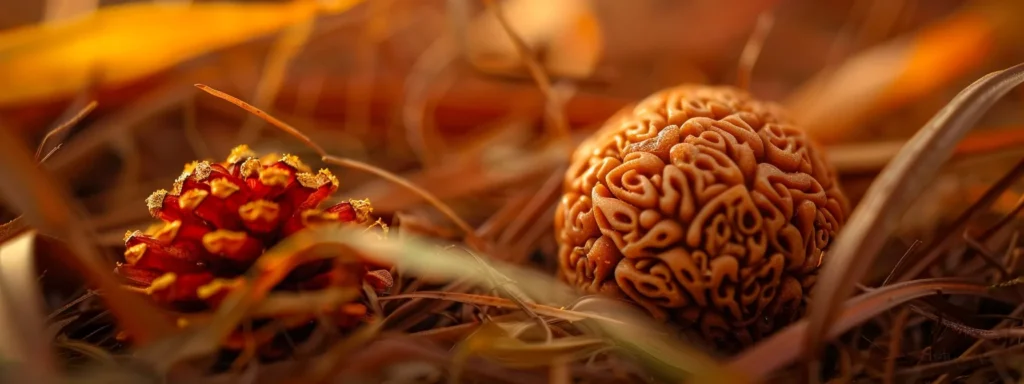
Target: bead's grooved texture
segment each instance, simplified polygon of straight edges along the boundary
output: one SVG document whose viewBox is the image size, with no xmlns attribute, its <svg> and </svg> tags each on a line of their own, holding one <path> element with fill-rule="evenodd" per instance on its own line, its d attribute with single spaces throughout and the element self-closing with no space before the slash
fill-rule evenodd
<svg viewBox="0 0 1024 384">
<path fill-rule="evenodd" d="M 663 90 L 619 112 L 575 151 L 563 185 L 564 193 L 554 219 L 559 245 L 559 277 L 587 293 L 602 293 L 629 299 L 648 310 L 654 317 L 686 327 L 723 350 L 733 350 L 751 344 L 801 316 L 805 295 L 810 291 L 827 248 L 846 218 L 849 205 L 839 188 L 833 169 L 826 163 L 820 150 L 793 124 L 776 104 L 761 102 L 734 88 L 689 85 Z"/>
</svg>

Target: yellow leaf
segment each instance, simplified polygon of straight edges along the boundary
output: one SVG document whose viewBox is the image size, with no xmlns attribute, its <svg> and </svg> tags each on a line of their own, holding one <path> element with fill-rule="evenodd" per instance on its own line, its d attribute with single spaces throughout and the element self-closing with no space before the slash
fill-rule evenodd
<svg viewBox="0 0 1024 384">
<path fill-rule="evenodd" d="M 28 26 L 0 33 L 0 106 L 68 96 L 92 84 L 116 85 L 147 76 L 208 52 L 234 45 L 310 19 L 320 12 L 343 12 L 363 0 L 334 0 L 329 3 L 303 0 L 287 3 L 234 3 L 222 2 L 191 4 L 173 3 L 136 3 L 107 7 L 89 15 L 69 20 Z"/>
</svg>

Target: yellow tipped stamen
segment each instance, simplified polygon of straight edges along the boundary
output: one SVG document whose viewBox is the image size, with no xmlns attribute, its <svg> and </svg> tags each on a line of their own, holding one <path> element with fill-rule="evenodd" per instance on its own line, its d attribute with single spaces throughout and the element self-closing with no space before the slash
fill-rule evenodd
<svg viewBox="0 0 1024 384">
<path fill-rule="evenodd" d="M 152 235 L 155 239 L 165 244 L 168 244 L 173 241 L 176 237 L 181 227 L 182 222 L 176 219 L 175 221 L 167 223 Z"/>
<path fill-rule="evenodd" d="M 261 164 L 264 166 L 269 166 L 281 161 L 282 155 L 278 153 L 270 153 L 263 156 L 259 159 Z"/>
<path fill-rule="evenodd" d="M 162 209 L 164 200 L 168 193 L 168 191 L 163 189 L 159 189 L 151 194 L 146 200 L 146 204 L 149 211 L 151 215 L 155 218 L 158 216 L 159 210 Z"/>
<path fill-rule="evenodd" d="M 171 194 L 174 195 L 178 195 L 182 192 L 183 184 L 188 178 L 192 176 L 193 172 L 196 168 L 199 163 L 198 161 L 193 161 L 193 162 L 186 164 L 183 171 L 175 180 L 172 185 Z"/>
<path fill-rule="evenodd" d="M 350 199 L 349 202 L 352 206 L 356 212 L 356 217 L 359 222 L 366 222 L 370 220 L 370 214 L 372 213 L 373 209 L 369 199 L 364 199 L 360 200 Z"/>
<path fill-rule="evenodd" d="M 262 167 L 259 160 L 254 158 L 250 158 L 242 163 L 240 167 L 240 174 L 243 178 L 247 178 L 252 177 L 257 175 Z"/>
<path fill-rule="evenodd" d="M 328 169 L 320 169 L 318 173 L 318 176 L 326 177 L 334 187 L 336 187 L 340 184 L 336 176 Z"/>
<path fill-rule="evenodd" d="M 247 144 L 239 145 L 232 149 L 229 155 L 226 160 L 228 164 L 235 164 L 241 161 L 256 157 L 255 151 L 254 153 Z"/>
<path fill-rule="evenodd" d="M 169 272 L 153 280 L 152 284 L 146 289 L 146 294 L 151 294 L 157 291 L 165 289 L 173 285 L 176 281 L 176 274 Z"/>
<path fill-rule="evenodd" d="M 283 187 L 287 185 L 290 175 L 288 171 L 278 168 L 266 168 L 259 172 L 259 179 L 262 184 L 269 186 Z"/>
<path fill-rule="evenodd" d="M 179 202 L 179 206 L 181 210 L 190 211 L 196 209 L 210 193 L 206 191 L 199 189 L 193 189 L 186 192 L 180 197 Z"/>
<path fill-rule="evenodd" d="M 178 176 L 181 178 L 186 178 L 196 167 L 196 165 L 200 162 L 196 161 L 191 161 L 193 162 L 185 163 L 183 171 L 182 176 Z"/>
<path fill-rule="evenodd" d="M 204 181 L 211 175 L 213 170 L 210 162 L 206 161 L 195 163 L 192 172 L 192 178 L 197 181 Z"/>
<path fill-rule="evenodd" d="M 242 219 L 249 222 L 261 221 L 266 222 L 270 222 L 276 220 L 280 213 L 280 208 L 278 204 L 267 200 L 256 200 L 242 205 L 239 209 L 239 214 Z"/>
<path fill-rule="evenodd" d="M 223 290 L 230 290 L 238 287 L 242 284 L 240 280 L 234 279 L 216 279 L 208 283 L 197 288 L 197 296 L 201 299 L 206 299 L 213 296 Z"/>
<path fill-rule="evenodd" d="M 287 165 L 300 172 L 311 172 L 311 168 L 302 162 L 301 159 L 294 155 L 288 154 L 284 154 L 279 161 Z"/>
<path fill-rule="evenodd" d="M 224 178 L 219 178 L 210 182 L 211 193 L 216 197 L 221 199 L 225 199 L 234 193 L 240 190 L 240 187 L 232 182 Z"/>
<path fill-rule="evenodd" d="M 202 239 L 203 246 L 208 251 L 212 253 L 235 253 L 239 251 L 245 243 L 247 238 L 247 234 L 243 232 L 230 231 L 226 230 L 218 230 L 205 234 Z"/>
<path fill-rule="evenodd" d="M 336 213 L 325 212 L 315 209 L 307 209 L 300 213 L 301 220 L 304 226 L 310 226 L 327 223 L 337 223 L 340 216 Z"/>
<path fill-rule="evenodd" d="M 334 187 L 338 187 L 338 180 L 328 169 L 321 169 L 317 174 L 307 173 L 300 173 L 296 175 L 297 180 L 302 186 L 307 188 L 316 189 L 328 184 L 329 182 Z"/>
<path fill-rule="evenodd" d="M 145 243 L 141 243 L 130 247 L 125 250 L 124 254 L 125 260 L 129 265 L 133 265 L 137 263 L 144 255 L 147 249 L 147 245 Z"/>
</svg>

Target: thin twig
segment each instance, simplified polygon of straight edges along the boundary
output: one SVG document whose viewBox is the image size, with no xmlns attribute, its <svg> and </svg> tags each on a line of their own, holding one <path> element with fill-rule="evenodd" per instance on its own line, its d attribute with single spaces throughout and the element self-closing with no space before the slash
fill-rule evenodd
<svg viewBox="0 0 1024 384">
<path fill-rule="evenodd" d="M 753 71 L 761 52 L 765 42 L 774 24 L 775 18 L 773 12 L 769 10 L 761 14 L 758 18 L 754 30 L 745 45 L 740 57 L 737 75 L 737 87 L 745 90 L 749 90 Z"/>
<path fill-rule="evenodd" d="M 196 87 L 208 93 L 231 103 L 253 114 L 298 139 L 317 153 L 324 162 L 359 170 L 376 175 L 401 186 L 418 195 L 431 204 L 456 224 L 464 232 L 468 243 L 473 244 L 482 244 L 481 240 L 477 239 L 473 229 L 449 207 L 427 191 L 392 173 L 375 166 L 354 160 L 338 157 L 328 154 L 325 150 L 296 128 L 237 98 L 203 84 L 195 84 Z"/>
<path fill-rule="evenodd" d="M 490 10 L 494 15 L 513 43 L 521 59 L 526 66 L 532 77 L 544 95 L 547 101 L 545 110 L 554 123 L 556 138 L 563 140 L 568 140 L 570 136 L 570 129 L 568 120 L 554 91 L 550 80 L 543 68 L 534 57 L 530 49 L 522 39 L 514 30 L 509 23 L 502 10 L 500 5 L 493 0 L 484 0 Z"/>
<path fill-rule="evenodd" d="M 901 267 L 902 263 L 906 260 L 908 256 L 912 254 L 915 249 L 922 243 L 920 240 L 916 239 L 914 241 L 904 254 L 901 257 L 897 262 L 897 264 L 892 268 L 887 276 L 882 283 L 881 286 L 886 286 L 892 278 L 895 272 Z"/>
<path fill-rule="evenodd" d="M 832 340 L 858 325 L 889 309 L 910 301 L 941 294 L 986 296 L 991 292 L 988 286 L 963 279 L 951 278 L 937 278 L 895 283 L 882 288 L 877 288 L 841 303 L 843 307 L 836 321 L 831 324 L 822 340 Z M 728 368 L 741 372 L 749 377 L 767 377 L 777 370 L 789 365 L 802 355 L 807 355 L 806 344 L 800 343 L 810 331 L 810 319 L 805 317 L 744 351 L 730 362 Z"/>
<path fill-rule="evenodd" d="M 894 320 L 891 327 L 889 345 L 889 355 L 885 362 L 885 370 L 884 383 L 891 384 L 895 382 L 895 370 L 896 360 L 900 353 L 902 339 L 905 326 L 911 312 L 908 308 L 904 308 L 899 313 Z"/>
<path fill-rule="evenodd" d="M 490 296 L 440 291 L 422 291 L 418 292 L 382 297 L 380 301 L 387 301 L 414 298 L 423 298 L 453 301 L 461 303 L 512 309 L 518 308 L 517 304 L 509 299 Z M 578 321 L 586 319 L 600 320 L 621 325 L 620 320 L 592 313 L 579 311 L 573 311 L 535 303 L 524 303 L 539 314 L 570 321 Z"/>
<path fill-rule="evenodd" d="M 985 245 L 974 239 L 965 233 L 962 238 L 970 248 L 976 251 L 983 261 L 998 272 L 1000 276 L 999 279 L 1009 276 L 1010 273 L 1003 264 L 998 261 L 990 250 Z"/>
<path fill-rule="evenodd" d="M 978 340 L 958 356 L 954 361 L 961 361 L 970 357 L 980 350 L 986 339 L 980 338 Z M 993 330 L 997 330 L 1009 326 L 1018 320 L 1013 319 L 1011 320 L 1006 320 L 1002 321 L 993 328 Z M 1007 316 L 1014 317 L 1024 315 L 1024 304 L 1016 306 L 1018 307 Z M 932 383 L 935 384 L 944 384 L 950 380 L 949 374 L 943 374 Z"/>
<path fill-rule="evenodd" d="M 553 334 L 549 325 L 534 311 L 526 304 L 535 302 L 520 290 L 516 288 L 515 282 L 489 264 L 482 258 L 472 251 L 460 248 L 478 262 L 488 275 L 495 289 L 500 290 L 511 300 L 525 313 L 539 325 L 545 332 L 545 341 L 550 342 L 553 338 Z"/>
<path fill-rule="evenodd" d="M 557 168 L 540 187 L 536 192 L 533 197 L 510 224 L 504 233 L 500 236 L 498 244 L 511 244 L 517 241 L 525 228 L 537 225 L 537 216 L 550 206 L 552 201 L 556 201 L 561 191 L 562 183 L 566 167 L 562 166 Z"/>
<path fill-rule="evenodd" d="M 1007 225 L 1015 218 L 1017 217 L 1024 208 L 1024 194 L 1022 194 L 1010 212 L 1005 215 L 997 222 L 983 232 L 982 234 L 978 236 L 979 241 L 986 241 Z"/>
<path fill-rule="evenodd" d="M 67 130 L 75 125 L 83 119 L 97 107 L 98 103 L 94 100 L 93 100 L 80 110 L 73 116 L 69 119 L 48 132 L 44 137 L 38 146 L 35 153 L 35 159 L 41 163 L 46 161 L 54 151 L 60 147 L 59 144 L 45 156 L 41 160 L 42 152 L 51 138 L 59 134 L 63 134 Z"/>
<path fill-rule="evenodd" d="M 457 50 L 452 38 L 445 36 L 436 40 L 421 53 L 414 63 L 406 79 L 404 87 L 404 98 L 401 110 L 407 142 L 412 150 L 426 167 L 432 167 L 437 163 L 438 157 L 432 148 L 430 140 L 432 132 L 425 123 L 427 104 L 432 92 L 437 86 L 431 81 L 441 76 L 452 62 L 457 58 Z M 451 76 L 447 76 L 441 83 L 441 87 L 449 87 L 452 82 Z"/>
<path fill-rule="evenodd" d="M 1001 195 L 1024 175 L 1024 158 L 1008 172 L 991 186 L 976 202 L 969 207 L 958 217 L 954 221 L 950 227 L 934 238 L 938 239 L 931 243 L 921 252 L 924 256 L 918 259 L 909 269 L 897 275 L 896 281 L 905 281 L 913 278 L 921 274 L 944 254 L 958 238 L 955 233 L 965 230 L 967 224 L 988 207 Z M 987 239 L 978 239 L 984 241 Z"/>
</svg>

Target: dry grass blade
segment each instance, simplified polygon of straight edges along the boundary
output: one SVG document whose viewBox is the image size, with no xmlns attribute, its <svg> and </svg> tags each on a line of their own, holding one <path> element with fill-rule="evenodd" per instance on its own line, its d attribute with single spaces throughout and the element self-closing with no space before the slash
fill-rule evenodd
<svg viewBox="0 0 1024 384">
<path fill-rule="evenodd" d="M 968 295 L 987 296 L 991 289 L 986 285 L 955 278 L 938 278 L 917 280 L 909 282 L 898 283 L 875 289 L 846 301 L 842 310 L 823 336 L 822 341 L 833 339 L 856 326 L 887 310 L 916 299 L 934 295 Z M 792 363 L 802 355 L 807 353 L 806 344 L 801 343 L 810 331 L 810 319 L 805 318 L 791 325 L 744 352 L 731 361 L 729 367 L 752 377 L 764 377 Z"/>
<path fill-rule="evenodd" d="M 560 142 L 550 143 L 532 152 L 518 152 L 513 155 L 501 155 L 482 164 L 467 162 L 458 163 L 451 167 L 436 168 L 408 175 L 406 179 L 414 181 L 416 185 L 424 185 L 434 197 L 447 199 L 475 194 L 481 194 L 516 185 L 524 181 L 553 171 L 567 162 L 566 154 L 574 148 L 572 143 Z M 393 211 L 404 209 L 423 200 L 408 198 L 398 192 L 371 184 L 367 184 L 351 192 L 358 196 L 370 196 L 376 207 L 384 206 L 386 210 Z"/>
<path fill-rule="evenodd" d="M 605 342 L 598 338 L 583 336 L 574 336 L 562 338 L 543 343 L 527 343 L 516 338 L 495 322 L 487 322 L 456 346 L 456 366 L 460 365 L 469 357 L 474 355 L 483 356 L 504 366 L 518 368 L 530 368 L 550 366 L 562 358 L 579 358 L 606 347 Z M 450 383 L 459 383 L 457 373 L 461 371 L 461 367 L 454 367 Z"/>
<path fill-rule="evenodd" d="M 41 141 L 35 153 L 35 159 L 38 161 L 43 162 L 49 157 L 51 152 L 44 157 L 42 153 L 50 139 L 58 135 L 63 136 L 65 132 L 79 122 L 96 108 L 98 104 L 95 100 L 90 102 L 72 117 L 59 125 L 47 133 Z M 53 149 L 55 149 L 60 146 L 59 145 Z"/>
<path fill-rule="evenodd" d="M 515 282 L 496 269 L 490 266 L 483 258 L 469 250 L 465 250 L 480 266 L 484 273 L 488 275 L 492 281 L 491 286 L 496 290 L 500 291 L 517 305 L 517 307 L 533 319 L 545 332 L 547 342 L 553 339 L 553 334 L 546 321 L 538 316 L 528 305 L 534 301 L 515 286 Z"/>
<path fill-rule="evenodd" d="M 27 221 L 21 216 L 19 216 L 6 223 L 0 224 L 0 244 L 22 233 L 29 228 Z"/>
<path fill-rule="evenodd" d="M 72 127 L 97 107 L 97 101 L 91 101 L 68 120 L 59 125 L 46 134 L 37 147 L 35 154 L 35 160 L 41 164 L 47 161 L 63 144 L 58 144 L 43 156 L 42 153 L 50 139 L 54 136 L 60 135 L 60 138 L 64 136 L 65 131 Z M 28 229 L 28 224 L 20 215 L 7 223 L 0 224 L 0 244 L 13 237 L 22 233 Z"/>
<path fill-rule="evenodd" d="M 457 58 L 458 53 L 456 45 L 451 37 L 445 36 L 436 40 L 422 52 L 413 65 L 404 87 L 404 101 L 402 107 L 402 115 L 406 136 L 406 140 L 421 162 L 427 167 L 431 167 L 437 163 L 438 158 L 437 149 L 430 145 L 432 136 L 425 121 L 425 112 L 433 88 L 432 81 L 442 75 L 449 64 Z M 450 78 L 443 83 L 452 83 Z"/>
<path fill-rule="evenodd" d="M 955 234 L 964 230 L 970 221 L 983 212 L 985 208 L 990 206 L 1014 183 L 1024 175 L 1024 159 L 1021 159 L 1013 168 L 986 190 L 984 194 L 980 197 L 958 217 L 954 221 L 952 225 L 935 239 L 938 239 L 921 252 L 922 256 L 904 272 L 900 272 L 896 281 L 902 281 L 909 280 L 919 275 L 943 255 L 951 244 L 961 238 Z M 983 237 L 980 241 L 986 241 Z"/>
<path fill-rule="evenodd" d="M 753 32 L 747 42 L 741 54 L 737 75 L 737 87 L 745 90 L 749 89 L 753 71 L 765 42 L 774 24 L 775 20 L 774 14 L 770 11 L 766 11 L 759 16 Z"/>
<path fill-rule="evenodd" d="M 589 313 L 573 311 L 535 303 L 519 303 L 509 299 L 475 294 L 437 291 L 422 291 L 412 293 L 380 297 L 381 301 L 417 298 L 424 298 L 453 301 L 461 303 L 510 309 L 519 309 L 521 304 L 540 315 L 553 317 L 568 321 L 580 321 L 588 319 L 597 320 L 626 325 L 622 321 L 612 318 Z"/>
<path fill-rule="evenodd" d="M 570 129 L 567 117 L 561 107 L 561 103 L 552 88 L 551 82 L 543 68 L 534 57 L 526 43 L 522 39 L 513 29 L 502 11 L 501 7 L 493 0 L 484 0 L 488 7 L 495 16 L 501 26 L 509 36 L 522 60 L 527 67 L 531 76 L 545 96 L 547 102 L 545 111 L 553 121 L 556 137 L 566 141 L 570 136 Z"/>
<path fill-rule="evenodd" d="M 891 326 L 892 330 L 889 343 L 889 355 L 886 359 L 885 364 L 885 369 L 884 384 L 894 384 L 896 361 L 900 353 L 900 349 L 904 330 L 911 312 L 908 308 L 903 308 L 896 317 Z"/>
<path fill-rule="evenodd" d="M 992 51 L 994 40 L 999 31 L 1019 22 L 1011 20 L 1020 13 L 1015 2 L 982 2 L 990 7 L 967 7 L 942 20 L 937 21 L 915 32 L 872 47 L 848 59 L 840 66 L 820 74 L 807 82 L 791 96 L 787 104 L 791 111 L 800 111 L 799 121 L 809 135 L 826 144 L 841 142 L 871 118 L 908 104 L 949 85 L 953 81 L 980 66 Z"/>
<path fill-rule="evenodd" d="M 609 343 L 625 348 L 641 363 L 660 375 L 673 380 L 688 378 L 718 382 L 748 382 L 748 376 L 734 374 L 722 369 L 718 363 L 703 352 L 665 335 L 674 333 L 632 308 L 610 300 L 598 300 L 600 313 L 590 313 L 587 322 L 604 316 L 615 321 L 593 321 L 593 326 L 609 338 Z M 470 262 L 464 253 L 447 250 L 437 251 L 432 242 L 411 235 L 400 240 L 378 241 L 352 241 L 348 245 L 361 251 L 370 258 L 379 259 L 378 262 L 393 264 L 412 276 L 425 275 L 454 280 L 462 278 L 479 286 L 487 286 L 490 282 L 489 277 L 479 273 L 475 264 Z M 545 273 L 509 263 L 499 261 L 491 256 L 490 265 L 518 283 L 518 288 L 541 303 L 568 303 L 578 298 L 573 290 Z M 504 301 L 509 308 L 515 308 L 516 304 L 508 300 L 484 296 L 485 300 Z M 546 315 L 539 303 L 531 308 L 539 314 Z M 451 297 L 451 293 L 437 292 L 438 298 Z"/>
<path fill-rule="evenodd" d="M 344 242 L 339 242 L 331 231 L 303 230 L 288 237 L 272 248 L 263 253 L 246 274 L 244 283 L 238 288 L 233 290 L 220 306 L 210 322 L 184 336 L 138 352 L 137 356 L 151 363 L 160 371 L 165 371 L 179 361 L 213 352 L 218 348 L 220 344 L 247 316 L 251 315 L 263 302 L 272 288 L 276 285 L 296 266 L 306 261 L 327 257 L 320 252 L 311 252 L 317 247 L 340 247 Z M 350 252 L 332 251 L 330 256 L 337 258 L 340 263 L 359 262 Z M 362 240 L 374 241 L 372 237 Z M 346 292 L 341 292 L 343 299 Z"/>
<path fill-rule="evenodd" d="M 449 279 L 463 278 L 477 286 L 485 287 L 491 283 L 490 277 L 479 273 L 479 267 L 463 252 L 448 250 L 437 251 L 437 243 L 409 235 L 400 240 L 383 240 L 358 228 L 348 228 L 340 226 L 324 226 L 307 229 L 295 234 L 264 254 L 250 273 L 251 281 L 227 298 L 212 321 L 175 340 L 139 351 L 135 354 L 162 370 L 187 357 L 213 352 L 219 343 L 255 305 L 255 300 L 260 299 L 275 282 L 289 272 L 290 266 L 299 261 L 295 255 L 314 246 L 341 246 L 351 248 L 370 261 L 394 265 L 411 276 L 426 275 Z M 672 333 L 648 317 L 636 314 L 627 308 L 606 305 L 604 313 L 583 315 L 584 319 L 606 335 L 608 343 L 627 346 L 630 350 L 653 351 L 639 357 L 641 363 L 651 366 L 665 375 L 677 379 L 692 377 L 718 382 L 747 381 L 720 368 L 717 362 L 704 354 L 665 335 Z M 494 260 L 491 264 L 503 274 L 518 282 L 525 293 L 541 301 L 551 303 L 569 303 L 577 298 L 571 289 L 544 273 L 524 267 Z M 484 297 L 483 300 L 494 300 L 505 303 L 510 309 L 517 305 L 509 300 Z M 564 310 L 549 307 L 553 314 L 565 314 Z M 536 303 L 532 308 L 542 315 L 543 307 Z M 451 293 L 438 293 L 443 297 Z"/>
<path fill-rule="evenodd" d="M 882 168 L 897 155 L 906 142 L 902 140 L 839 144 L 827 146 L 826 154 L 831 164 L 841 173 L 874 172 Z M 1024 127 L 1009 127 L 996 129 L 983 129 L 969 134 L 959 143 L 954 151 L 954 157 L 960 158 L 975 155 L 983 155 L 1017 148 L 1024 145 Z"/>
<path fill-rule="evenodd" d="M 809 307 L 809 327 L 803 343 L 812 362 L 811 377 L 817 377 L 816 356 L 831 324 L 839 315 L 840 304 L 853 293 L 854 285 L 862 279 L 883 245 L 886 236 L 894 229 L 898 219 L 934 177 L 940 168 L 951 155 L 958 141 L 971 129 L 992 104 L 1024 80 L 1024 63 L 1005 70 L 988 75 L 965 89 L 914 136 L 872 184 L 830 251 L 830 260 L 824 267 Z"/>
<path fill-rule="evenodd" d="M 969 357 L 969 358 L 944 361 L 927 364 L 922 364 L 900 370 L 896 374 L 898 379 L 902 382 L 910 382 L 918 378 L 930 376 L 942 373 L 946 374 L 959 375 L 963 372 L 973 370 L 984 367 L 985 363 L 990 363 L 998 358 L 1015 355 L 1019 355 L 1024 348 L 1023 344 L 1018 344 L 1009 347 L 994 349 L 985 353 Z M 941 383 L 941 381 L 937 380 L 932 383 Z M 1012 382 L 1012 380 L 1006 380 L 1003 382 Z"/>
<path fill-rule="evenodd" d="M 983 349 L 983 346 L 987 344 L 984 339 L 979 339 L 952 361 L 959 361 L 967 359 L 973 356 Z M 1008 315 L 1008 319 L 1000 322 L 993 330 L 1002 329 L 1016 323 L 1015 319 L 1024 315 L 1024 305 L 1019 305 L 1015 310 Z M 936 384 L 941 384 L 949 382 L 950 374 L 947 373 L 942 375 L 933 382 Z"/>
<path fill-rule="evenodd" d="M 275 42 L 265 64 L 259 80 L 254 98 L 255 104 L 266 109 L 274 100 L 280 89 L 289 65 L 309 39 L 312 33 L 315 24 L 313 18 L 309 18 L 286 28 Z M 239 136 L 235 141 L 239 143 L 246 143 L 253 142 L 261 130 L 259 119 L 254 116 L 249 117 L 239 132 Z"/>
<path fill-rule="evenodd" d="M 346 381 L 366 383 L 379 381 L 366 381 L 375 371 L 379 371 L 384 367 L 391 366 L 410 361 L 421 361 L 439 367 L 450 363 L 452 359 L 452 353 L 434 345 L 402 336 L 393 336 L 389 337 L 381 337 L 368 346 L 359 350 L 348 359 L 344 368 L 338 377 L 343 377 Z M 526 372 L 504 368 L 491 362 L 482 359 L 475 361 L 466 367 L 467 373 L 471 373 L 474 378 L 479 378 L 480 382 L 493 383 L 535 383 L 542 382 L 542 378 L 531 372 Z"/>
<path fill-rule="evenodd" d="M 134 335 L 143 344 L 170 334 L 174 330 L 167 320 L 158 316 L 154 306 L 141 297 L 123 290 L 91 239 L 91 234 L 86 232 L 84 222 L 71 205 L 64 188 L 52 179 L 46 170 L 38 167 L 30 154 L 8 130 L 0 128 L 0 176 L 5 181 L 0 184 L 0 195 L 16 209 L 21 211 L 26 221 L 41 231 L 56 234 L 69 245 L 70 253 L 67 262 L 82 274 L 96 288 L 100 290 L 107 304 L 127 331 Z"/>
<path fill-rule="evenodd" d="M 356 348 L 365 344 L 378 335 L 381 329 L 382 322 L 377 321 L 363 327 L 342 341 L 334 345 L 314 362 L 310 374 L 306 377 L 295 382 L 298 383 L 320 383 L 328 380 L 342 367 L 342 363 Z"/>
<path fill-rule="evenodd" d="M 212 95 L 234 104 L 246 111 L 253 114 L 298 139 L 319 154 L 324 162 L 359 170 L 373 174 L 393 182 L 412 191 L 430 203 L 445 215 L 464 231 L 467 239 L 471 244 L 481 244 L 480 240 L 476 239 L 473 229 L 449 207 L 427 191 L 411 183 L 392 173 L 375 166 L 349 159 L 341 158 L 328 154 L 325 150 L 296 128 L 237 98 L 202 84 L 195 84 L 196 87 Z"/>
<path fill-rule="evenodd" d="M 451 220 L 463 231 L 468 243 L 472 245 L 475 244 L 479 245 L 483 241 L 476 238 L 475 233 L 471 226 L 462 219 L 452 209 L 430 193 L 422 188 L 404 179 L 399 176 L 375 166 L 365 163 L 349 159 L 336 157 L 331 155 L 324 155 L 323 160 L 328 163 L 374 174 L 407 189 L 418 195 L 440 211 Z"/>
</svg>

